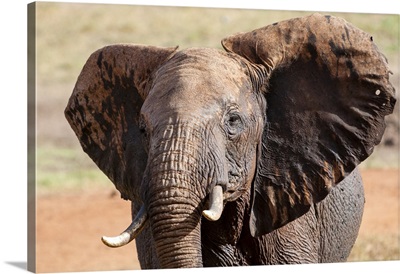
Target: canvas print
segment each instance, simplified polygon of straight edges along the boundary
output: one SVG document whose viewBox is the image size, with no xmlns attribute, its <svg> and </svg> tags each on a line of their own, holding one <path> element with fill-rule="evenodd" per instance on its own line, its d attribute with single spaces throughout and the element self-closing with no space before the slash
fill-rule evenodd
<svg viewBox="0 0 400 274">
<path fill-rule="evenodd" d="M 399 74 L 399 15 L 175 7 L 39 2 L 29 5 L 30 107 L 36 111 L 35 143 L 29 155 L 36 155 L 36 168 L 30 169 L 37 181 L 29 181 L 29 267 L 32 271 L 51 272 L 158 269 L 399 260 L 398 102 Z"/>
</svg>

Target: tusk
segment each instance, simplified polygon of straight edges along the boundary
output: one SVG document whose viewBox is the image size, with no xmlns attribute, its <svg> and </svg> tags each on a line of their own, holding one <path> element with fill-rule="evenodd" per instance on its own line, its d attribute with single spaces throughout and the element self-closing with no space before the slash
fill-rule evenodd
<svg viewBox="0 0 400 274">
<path fill-rule="evenodd" d="M 141 231 L 143 228 L 147 220 L 147 213 L 144 208 L 144 206 L 142 206 L 139 211 L 135 218 L 132 222 L 127 229 L 118 236 L 114 237 L 109 237 L 103 236 L 102 238 L 102 242 L 106 245 L 110 247 L 120 247 L 125 245 L 132 241 Z"/>
<path fill-rule="evenodd" d="M 210 197 L 210 207 L 208 210 L 204 210 L 202 213 L 204 217 L 211 221 L 217 221 L 221 216 L 223 209 L 223 191 L 221 186 L 220 185 L 216 185 L 211 192 Z"/>
</svg>

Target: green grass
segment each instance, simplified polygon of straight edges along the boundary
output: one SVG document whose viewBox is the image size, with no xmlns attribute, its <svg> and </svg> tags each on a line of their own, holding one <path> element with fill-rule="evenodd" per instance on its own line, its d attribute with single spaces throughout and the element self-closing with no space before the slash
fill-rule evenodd
<svg viewBox="0 0 400 274">
<path fill-rule="evenodd" d="M 112 187 L 112 183 L 82 151 L 82 150 L 74 148 L 58 148 L 50 146 L 39 146 L 37 149 L 37 169 L 36 176 L 37 190 L 38 194 L 72 191 L 80 191 L 88 189 L 95 189 L 105 187 Z"/>
<path fill-rule="evenodd" d="M 400 234 L 389 234 L 381 235 L 383 234 L 375 235 L 372 234 L 367 236 L 359 236 L 356 242 L 348 259 L 349 262 L 376 261 L 400 260 Z"/>
<path fill-rule="evenodd" d="M 220 43 L 221 39 L 233 33 L 252 30 L 279 21 L 312 13 L 310 12 L 253 10 L 170 7 L 94 4 L 54 3 L 38 2 L 37 7 L 37 38 L 38 78 L 39 84 L 56 84 L 74 82 L 88 56 L 95 50 L 108 44 L 119 43 L 135 43 L 162 46 L 174 46 L 178 45 L 182 48 L 193 47 L 210 47 L 221 48 Z M 375 41 L 386 55 L 394 67 L 398 62 L 398 49 L 399 15 L 372 15 L 345 13 L 330 13 L 342 17 L 372 35 Z"/>
</svg>

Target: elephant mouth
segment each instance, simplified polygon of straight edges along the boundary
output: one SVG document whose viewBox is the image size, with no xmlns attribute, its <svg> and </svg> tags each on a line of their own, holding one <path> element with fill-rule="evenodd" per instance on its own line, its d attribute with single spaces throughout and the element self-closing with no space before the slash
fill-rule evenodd
<svg viewBox="0 0 400 274">
<path fill-rule="evenodd" d="M 121 247 L 129 243 L 137 237 L 140 233 L 148 220 L 148 215 L 146 210 L 144 206 L 142 206 L 130 225 L 121 233 L 118 236 L 112 237 L 103 236 L 101 239 L 103 243 L 107 246 L 112 248 Z M 217 221 L 221 217 L 224 206 L 224 196 L 223 189 L 221 185 L 216 185 L 213 189 L 210 194 L 209 203 L 209 209 L 203 210 L 202 215 L 207 219 L 211 221 Z"/>
<path fill-rule="evenodd" d="M 224 200 L 229 202 L 235 200 L 240 196 L 246 191 L 246 189 L 243 183 L 243 176 L 239 173 L 241 172 L 236 172 L 230 171 L 228 174 L 228 182 L 225 187 L 223 196 Z"/>
</svg>

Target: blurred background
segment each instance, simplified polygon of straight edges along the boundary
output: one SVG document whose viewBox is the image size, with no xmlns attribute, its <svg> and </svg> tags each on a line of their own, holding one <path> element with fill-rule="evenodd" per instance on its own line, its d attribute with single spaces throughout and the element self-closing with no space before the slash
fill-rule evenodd
<svg viewBox="0 0 400 274">
<path fill-rule="evenodd" d="M 139 269 L 134 243 L 116 250 L 108 248 L 101 243 L 100 238 L 103 234 L 111 236 L 121 232 L 130 222 L 130 204 L 122 200 L 112 184 L 82 150 L 73 132 L 67 123 L 63 112 L 81 69 L 91 53 L 106 45 L 116 43 L 131 43 L 170 47 L 179 45 L 181 49 L 192 47 L 209 47 L 222 49 L 219 40 L 233 33 L 249 31 L 278 21 L 310 14 L 309 12 L 196 8 L 95 4 L 37 2 L 36 7 L 36 48 L 37 163 L 37 213 L 36 260 L 38 272 L 94 271 L 128 269 Z M 361 165 L 366 191 L 366 206 L 362 227 L 349 261 L 400 260 L 398 155 L 399 147 L 399 138 L 398 103 L 394 114 L 387 119 L 387 129 L 382 141 L 372 156 Z M 399 91 L 399 15 L 360 14 L 346 13 L 328 13 L 343 18 L 374 37 L 374 41 L 386 56 L 392 71 L 391 81 Z"/>
</svg>

